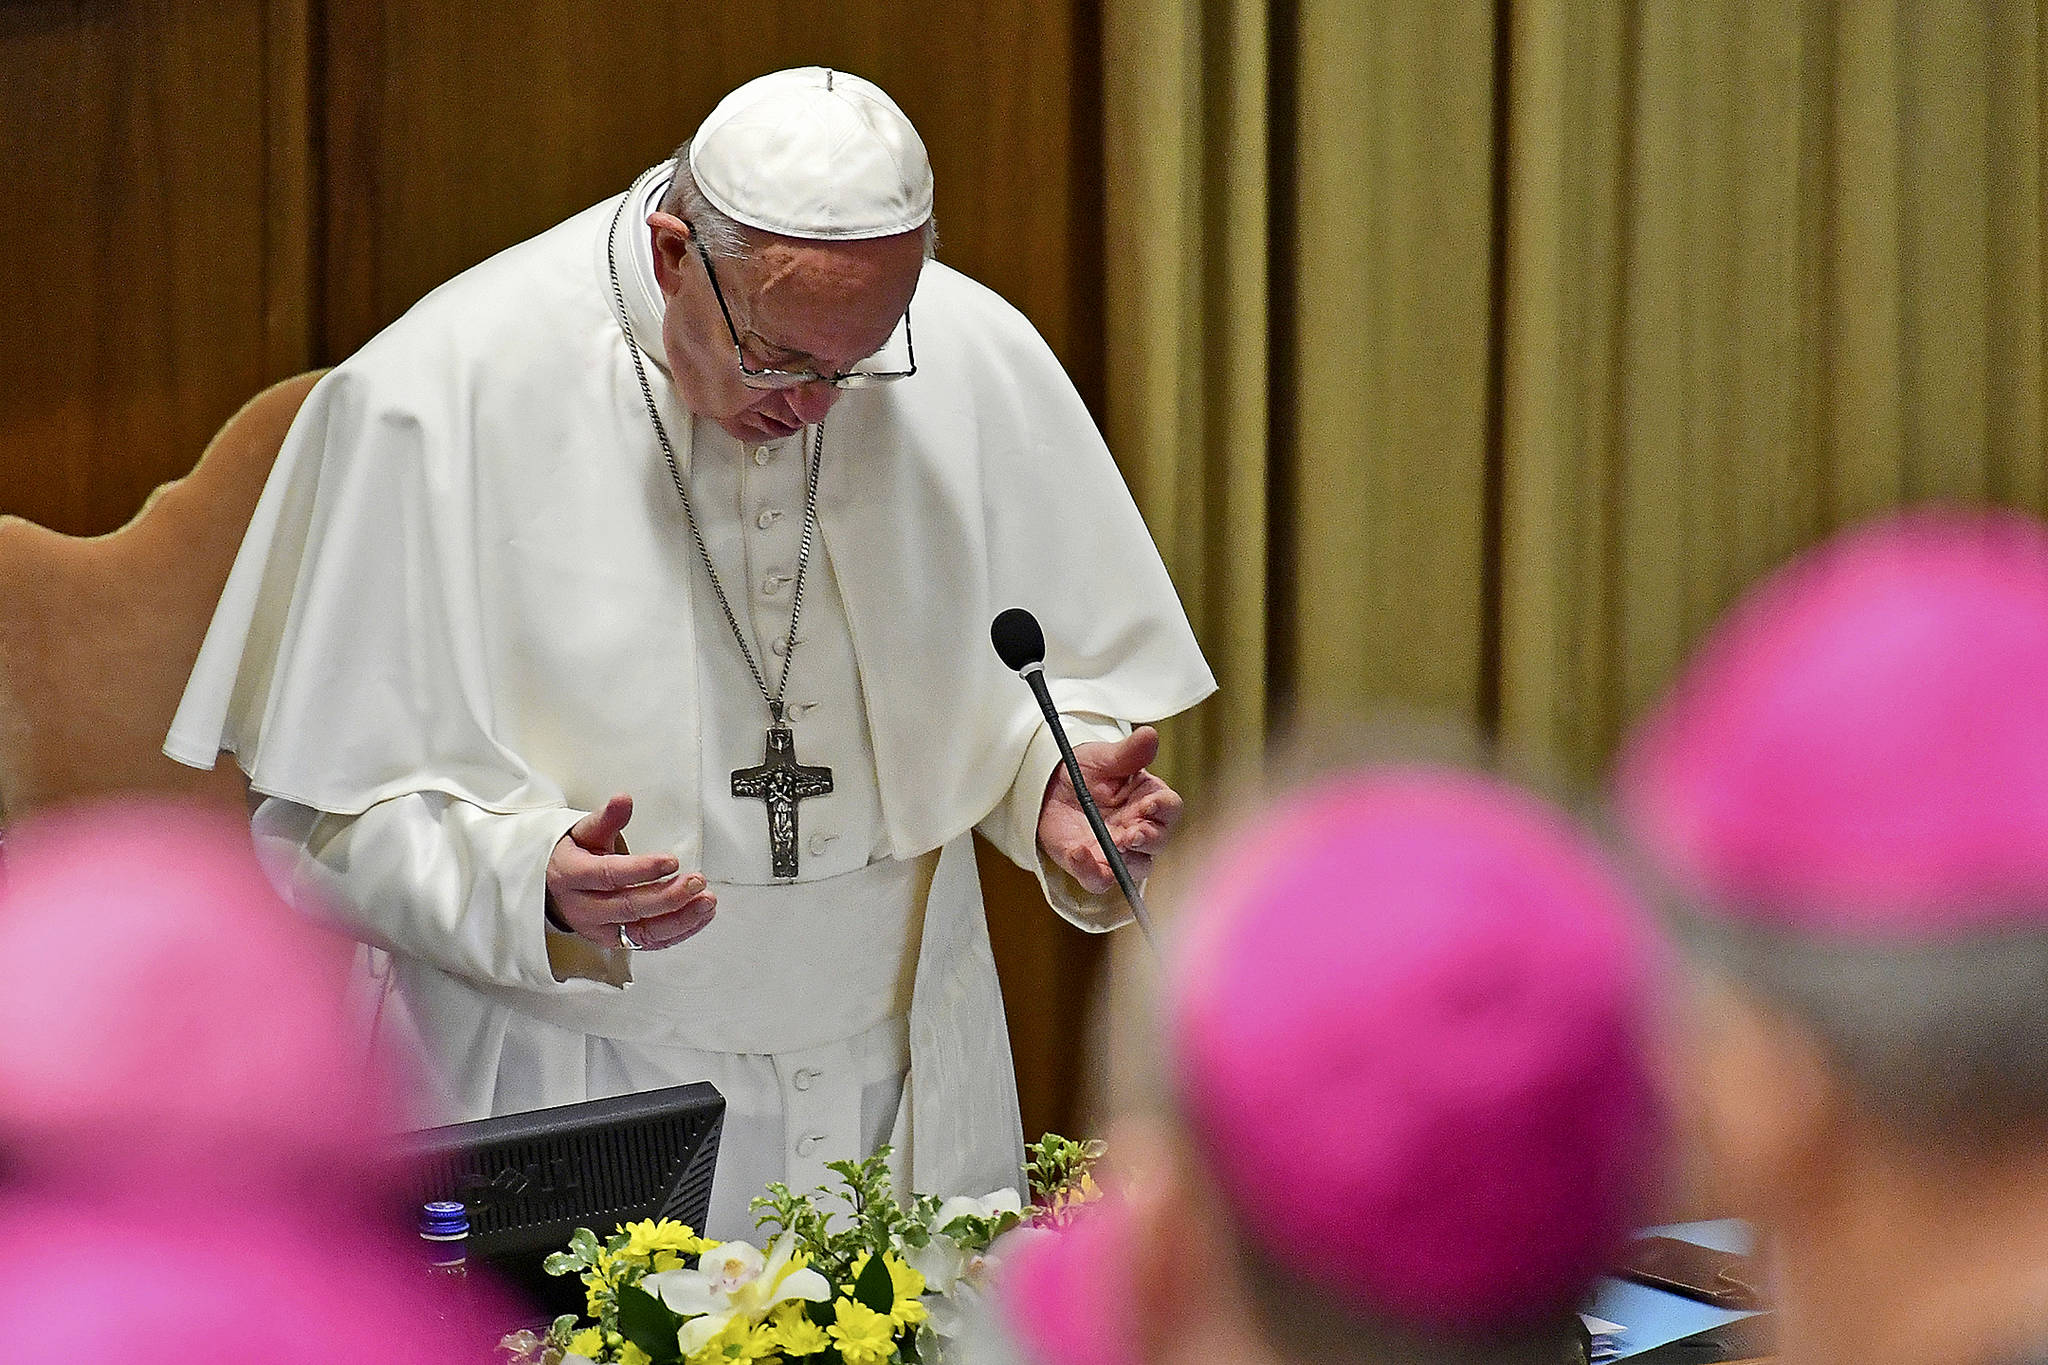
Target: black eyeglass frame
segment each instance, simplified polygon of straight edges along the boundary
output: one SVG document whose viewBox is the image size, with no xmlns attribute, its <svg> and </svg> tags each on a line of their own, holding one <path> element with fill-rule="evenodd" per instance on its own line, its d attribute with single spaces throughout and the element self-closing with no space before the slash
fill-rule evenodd
<svg viewBox="0 0 2048 1365">
<path fill-rule="evenodd" d="M 909 368 L 898 371 L 855 370 L 833 375 L 825 375 L 810 371 L 790 371 L 750 366 L 709 255 L 699 238 L 693 244 L 706 272 L 731 340 L 743 383 L 750 387 L 765 389 L 790 388 L 812 383 L 826 383 L 843 390 L 877 386 L 909 378 L 917 372 L 909 309 L 904 312 L 903 323 Z"/>
</svg>

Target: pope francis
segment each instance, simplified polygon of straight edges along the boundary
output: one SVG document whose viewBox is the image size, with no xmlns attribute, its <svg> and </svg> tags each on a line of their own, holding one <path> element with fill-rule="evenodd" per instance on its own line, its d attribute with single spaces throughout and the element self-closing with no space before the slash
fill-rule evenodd
<svg viewBox="0 0 2048 1365">
<path fill-rule="evenodd" d="M 826 1162 L 893 1145 L 903 1179 L 924 1192 L 978 1194 L 1017 1181 L 1022 1140 L 1009 1050 L 971 846 L 975 829 L 1038 876 L 1052 906 L 1087 930 L 1115 928 L 1125 913 L 1031 697 L 988 648 L 991 615 L 1025 605 L 1045 622 L 1052 688 L 1113 834 L 1140 876 L 1180 816 L 1180 797 L 1147 771 L 1158 739 L 1144 724 L 1194 705 L 1215 686 L 1154 547 L 1074 388 L 1026 319 L 991 292 L 932 260 L 932 175 L 920 137 L 883 91 L 844 72 L 809 67 L 759 78 L 728 95 L 678 154 L 611 198 L 441 286 L 318 384 L 283 445 L 170 732 L 166 752 L 199 767 L 230 751 L 251 779 L 258 843 L 374 949 L 379 1025 L 411 1029 L 437 1065 L 450 1121 L 708 1079 L 729 1104 L 709 1232 L 749 1233 L 747 1202 L 768 1180 L 820 1183 Z"/>
</svg>

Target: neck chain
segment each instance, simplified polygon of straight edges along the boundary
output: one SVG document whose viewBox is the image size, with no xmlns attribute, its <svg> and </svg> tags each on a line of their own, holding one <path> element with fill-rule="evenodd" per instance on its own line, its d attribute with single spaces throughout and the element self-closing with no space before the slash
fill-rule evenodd
<svg viewBox="0 0 2048 1365">
<path fill-rule="evenodd" d="M 619 320 L 647 410 L 684 511 L 686 520 L 715 596 L 777 729 L 784 727 L 784 704 L 791 663 L 795 654 L 804 588 L 816 529 L 816 506 L 824 433 L 822 423 L 816 424 L 806 471 L 806 498 L 800 551 L 794 584 L 790 625 L 777 685 L 772 694 L 747 638 L 729 602 L 702 535 L 671 442 L 656 405 L 625 301 L 616 256 L 616 235 L 626 207 L 636 199 L 642 179 L 627 194 L 614 215 L 607 241 L 607 263 Z"/>
</svg>

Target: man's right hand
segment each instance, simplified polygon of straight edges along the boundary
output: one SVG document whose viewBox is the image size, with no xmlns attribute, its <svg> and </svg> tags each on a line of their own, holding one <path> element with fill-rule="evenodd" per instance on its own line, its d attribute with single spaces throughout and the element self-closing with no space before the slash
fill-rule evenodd
<svg viewBox="0 0 2048 1365">
<path fill-rule="evenodd" d="M 581 937 L 609 950 L 622 947 L 621 927 L 638 949 L 663 949 L 696 934 L 714 918 L 716 902 L 701 875 L 680 876 L 677 858 L 667 854 L 633 855 L 627 851 L 621 835 L 634 810 L 630 795 L 611 796 L 603 808 L 581 818 L 556 845 L 547 864 L 546 884 L 556 915 Z"/>
</svg>

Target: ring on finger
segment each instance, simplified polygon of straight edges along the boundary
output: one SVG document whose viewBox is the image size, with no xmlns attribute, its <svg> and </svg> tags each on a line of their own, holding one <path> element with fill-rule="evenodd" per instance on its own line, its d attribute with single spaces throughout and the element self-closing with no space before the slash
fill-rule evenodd
<svg viewBox="0 0 2048 1365">
<path fill-rule="evenodd" d="M 622 949 L 630 951 L 638 951 L 642 945 L 634 940 L 628 933 L 625 923 L 619 923 L 616 927 L 619 941 L 618 946 Z"/>
</svg>

